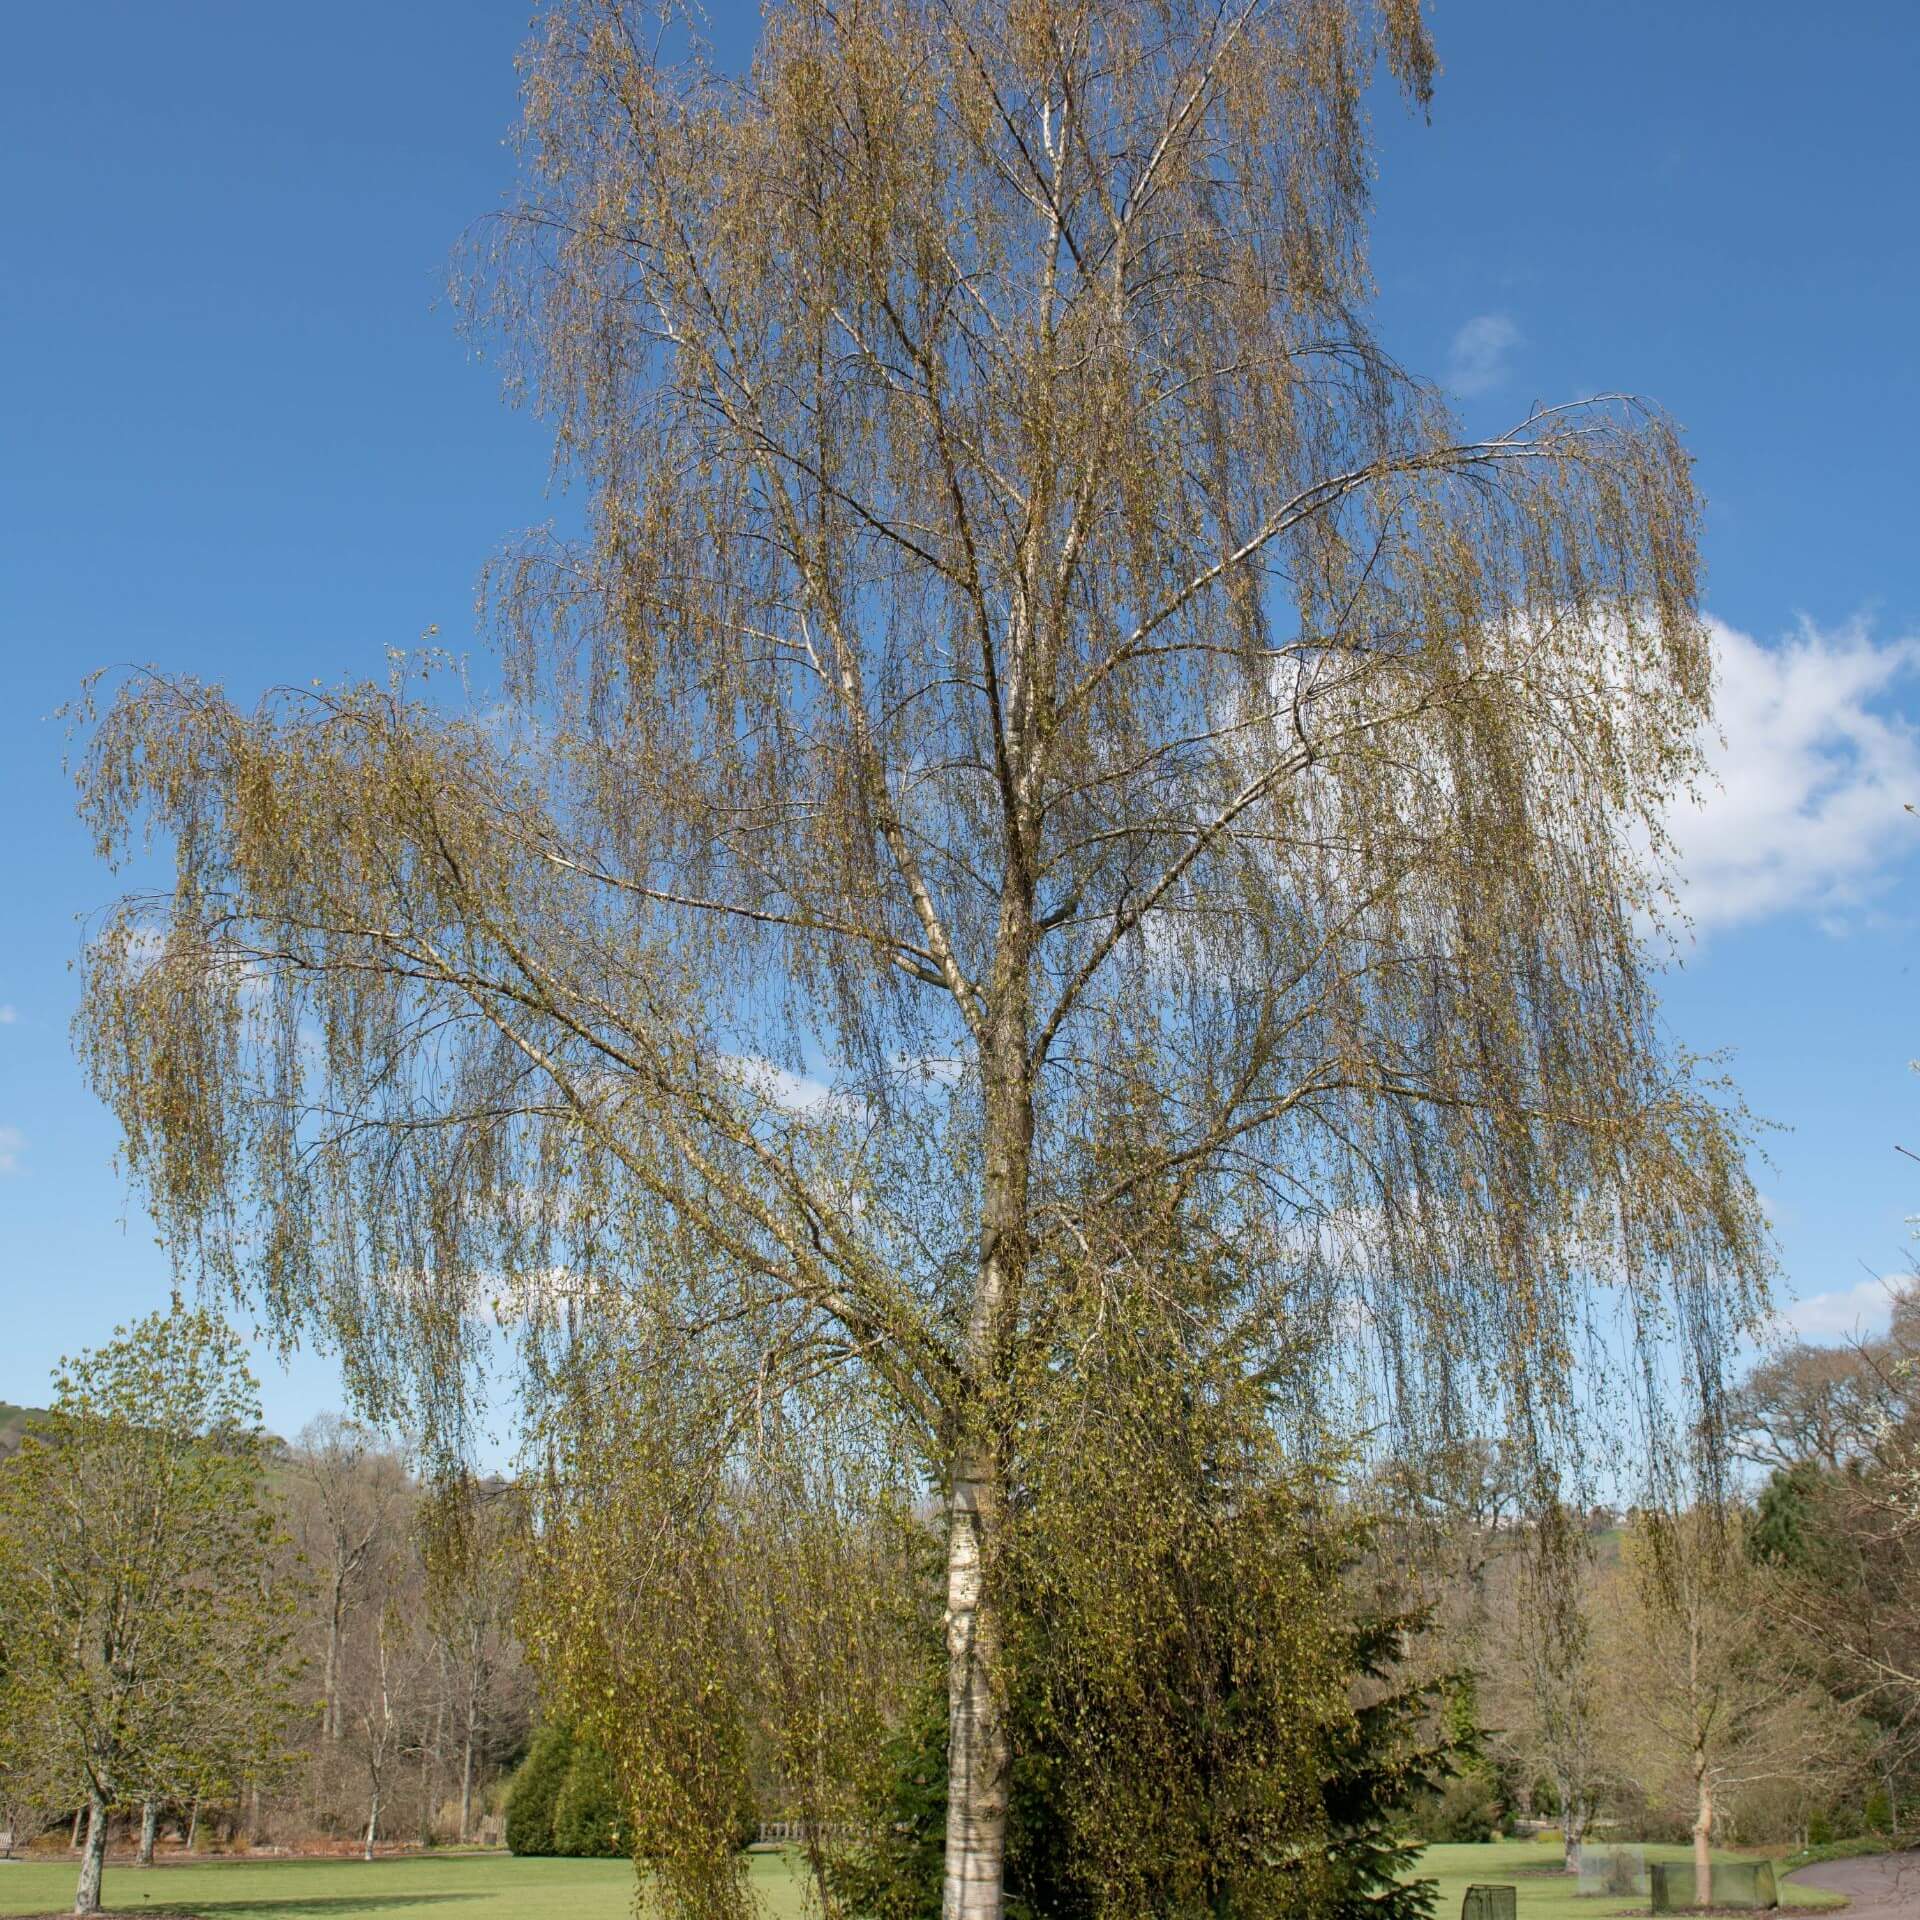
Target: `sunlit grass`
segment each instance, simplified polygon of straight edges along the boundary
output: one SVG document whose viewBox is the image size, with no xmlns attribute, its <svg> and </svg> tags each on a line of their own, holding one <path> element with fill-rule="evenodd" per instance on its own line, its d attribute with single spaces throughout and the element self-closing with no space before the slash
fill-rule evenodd
<svg viewBox="0 0 1920 1920">
<path fill-rule="evenodd" d="M 380 1860 L 220 1861 L 142 1869 L 110 1863 L 104 1885 L 108 1912 L 205 1915 L 205 1920 L 369 1920 L 445 1908 L 447 1920 L 628 1920 L 635 1907 L 632 1869 L 618 1861 L 516 1859 L 502 1854 L 441 1853 Z M 1645 1913 L 1645 1902 L 1578 1896 L 1575 1883 L 1558 1872 L 1558 1844 L 1515 1841 L 1496 1844 L 1433 1846 L 1422 1857 L 1420 1871 L 1440 1882 L 1439 1920 L 1455 1920 L 1468 1884 L 1508 1882 L 1517 1885 L 1519 1920 L 1602 1920 L 1613 1914 Z M 76 1868 L 71 1858 L 0 1864 L 0 1917 L 64 1912 L 71 1907 Z M 753 1881 L 776 1920 L 800 1920 L 804 1907 L 801 1885 L 787 1856 L 757 1853 L 749 1863 Z M 1786 1896 L 1794 1906 L 1844 1905 L 1838 1896 L 1797 1887 Z M 1684 1848 L 1648 1848 L 1650 1859 L 1684 1858 Z"/>
</svg>

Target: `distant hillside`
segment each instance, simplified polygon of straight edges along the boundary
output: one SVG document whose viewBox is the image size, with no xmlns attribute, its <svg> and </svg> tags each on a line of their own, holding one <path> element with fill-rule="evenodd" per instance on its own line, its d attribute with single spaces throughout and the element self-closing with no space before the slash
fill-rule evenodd
<svg viewBox="0 0 1920 1920">
<path fill-rule="evenodd" d="M 24 1407 L 0 1401 L 0 1459 L 4 1459 L 17 1449 L 28 1422 L 42 1413 L 43 1409 Z"/>
</svg>

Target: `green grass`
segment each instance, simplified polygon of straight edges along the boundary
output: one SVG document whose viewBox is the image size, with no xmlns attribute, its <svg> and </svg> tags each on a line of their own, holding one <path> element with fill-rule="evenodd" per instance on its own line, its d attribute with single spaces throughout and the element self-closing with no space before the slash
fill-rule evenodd
<svg viewBox="0 0 1920 1920">
<path fill-rule="evenodd" d="M 1603 1920 L 1603 1916 L 1647 1913 L 1646 1898 L 1611 1899 L 1577 1894 L 1578 1880 L 1561 1872 L 1562 1850 L 1557 1838 L 1544 1842 L 1518 1839 L 1495 1844 L 1435 1845 L 1424 1850 L 1417 1871 L 1440 1882 L 1436 1920 L 1457 1920 L 1466 1886 L 1476 1883 L 1511 1883 L 1518 1887 L 1518 1920 L 1573 1920 Z M 1840 1897 L 1816 1889 L 1795 1887 L 1782 1889 L 1783 1904 L 1800 1907 L 1839 1907 L 1845 1904 Z M 1690 1858 L 1687 1847 L 1648 1846 L 1645 1850 L 1649 1862 Z M 1732 1859 L 1739 1856 L 1716 1849 L 1716 1858 Z"/>
<path fill-rule="evenodd" d="M 632 1920 L 635 1882 L 632 1868 L 619 1860 L 525 1859 L 478 1853 L 421 1855 L 364 1862 L 353 1860 L 212 1861 L 191 1865 L 164 1864 L 146 1870 L 109 1861 L 103 1888 L 105 1908 L 112 1913 L 187 1913 L 213 1920 Z M 70 1911 L 77 1863 L 60 1860 L 0 1863 L 0 1917 Z M 782 1920 L 800 1920 L 800 1889 L 784 1857 L 755 1854 L 749 1869 L 770 1910 Z"/>
<path fill-rule="evenodd" d="M 110 1913 L 187 1913 L 213 1920 L 495 1920 L 628 1920 L 633 1911 L 634 1876 L 622 1861 L 522 1860 L 499 1854 L 432 1854 L 374 1861 L 218 1861 L 145 1870 L 109 1863 L 104 1890 Z M 1476 1881 L 1517 1884 L 1519 1920 L 1603 1920 L 1606 1915 L 1645 1912 L 1644 1903 L 1577 1896 L 1576 1883 L 1558 1872 L 1558 1843 L 1516 1842 L 1429 1847 L 1419 1869 L 1441 1884 L 1436 1920 L 1456 1920 L 1465 1888 Z M 0 1864 L 0 1917 L 62 1912 L 70 1908 L 76 1871 L 71 1859 Z M 793 1868 L 784 1856 L 757 1853 L 749 1863 L 754 1882 L 775 1920 L 800 1920 L 804 1905 Z M 1799 1888 L 1785 1896 L 1796 1906 L 1839 1906 L 1839 1897 Z M 1684 1858 L 1684 1848 L 1648 1848 L 1651 1859 Z"/>
</svg>

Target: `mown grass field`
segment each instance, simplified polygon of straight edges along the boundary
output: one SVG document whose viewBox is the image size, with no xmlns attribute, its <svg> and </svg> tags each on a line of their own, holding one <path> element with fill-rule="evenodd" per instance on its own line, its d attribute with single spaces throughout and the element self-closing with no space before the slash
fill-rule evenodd
<svg viewBox="0 0 1920 1920">
<path fill-rule="evenodd" d="M 211 1920 L 435 1920 L 436 1910 L 448 1920 L 627 1920 L 633 1910 L 633 1874 L 623 1862 L 518 1859 L 496 1854 L 437 1854 L 374 1861 L 214 1861 L 188 1866 L 166 1864 L 147 1871 L 110 1862 L 105 1883 L 106 1907 L 117 1914 L 189 1914 Z M 1599 1920 L 1609 1914 L 1645 1911 L 1644 1905 L 1577 1896 L 1574 1884 L 1556 1872 L 1557 1847 L 1517 1841 L 1503 1844 L 1438 1846 L 1426 1850 L 1420 1870 L 1440 1882 L 1438 1920 L 1455 1920 L 1465 1888 L 1474 1882 L 1511 1882 L 1519 1888 L 1519 1920 Z M 76 1869 L 69 1860 L 0 1863 L 0 1917 L 65 1912 L 71 1904 Z M 764 1854 L 749 1863 L 755 1886 L 775 1920 L 800 1920 L 804 1907 L 800 1886 L 785 1856 Z M 1798 1906 L 1840 1905 L 1836 1898 L 1798 1889 L 1787 1897 Z M 1648 1850 L 1654 1858 L 1683 1857 L 1682 1848 Z"/>
<path fill-rule="evenodd" d="M 1519 1840 L 1495 1844 L 1430 1846 L 1422 1855 L 1419 1872 L 1438 1881 L 1440 1890 L 1435 1920 L 1457 1920 L 1465 1888 L 1474 1883 L 1513 1884 L 1518 1888 L 1517 1910 L 1521 1920 L 1601 1920 L 1604 1915 L 1647 1913 L 1647 1901 L 1579 1895 L 1576 1882 L 1560 1871 L 1561 1850 L 1557 1840 L 1545 1844 Z M 1808 1908 L 1839 1908 L 1844 1902 L 1817 1889 L 1783 1888 L 1782 1904 Z M 1649 1847 L 1645 1850 L 1650 1861 L 1689 1858 L 1686 1847 Z M 1717 1849 L 1716 1858 L 1736 1857 Z"/>
<path fill-rule="evenodd" d="M 212 1920 L 441 1920 L 631 1920 L 634 1884 L 632 1868 L 621 1861 L 518 1859 L 502 1854 L 431 1854 L 373 1861 L 339 1860 L 222 1861 L 191 1865 L 163 1864 L 147 1870 L 108 1862 L 103 1904 L 112 1913 L 189 1914 Z M 71 1910 L 75 1865 L 62 1861 L 0 1864 L 0 1916 L 23 1916 Z M 782 1856 L 756 1855 L 750 1863 L 755 1882 L 780 1920 L 798 1920 L 802 1910 L 798 1886 Z"/>
</svg>

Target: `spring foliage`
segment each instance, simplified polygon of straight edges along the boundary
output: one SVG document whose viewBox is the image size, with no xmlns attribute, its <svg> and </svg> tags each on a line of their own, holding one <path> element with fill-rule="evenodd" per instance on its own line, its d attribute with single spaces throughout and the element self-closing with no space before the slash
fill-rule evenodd
<svg viewBox="0 0 1920 1920">
<path fill-rule="evenodd" d="M 1665 809 L 1698 776 L 1712 660 L 1696 607 L 1696 498 L 1672 425 L 1641 403 L 1596 399 L 1472 440 L 1366 330 L 1367 86 L 1381 61 L 1420 100 L 1434 61 L 1413 0 L 1254 0 L 1226 10 L 1134 0 L 795 0 L 771 8 L 749 72 L 716 72 L 678 14 L 567 0 L 543 16 L 525 62 L 524 188 L 476 268 L 475 306 L 587 492 L 582 539 L 530 538 L 492 572 L 507 695 L 475 712 L 408 680 L 279 694 L 244 712 L 215 689 L 149 673 L 123 683 L 87 743 L 82 804 L 108 858 L 164 838 L 174 885 L 118 905 L 90 949 L 81 1045 L 171 1245 L 298 1327 L 340 1340 L 357 1393 L 456 1454 L 496 1324 L 521 1335 L 551 1519 L 545 1659 L 566 1707 L 605 1736 L 663 1882 L 686 1912 L 732 1914 L 746 1898 L 725 1833 L 763 1737 L 800 1805 L 843 1803 L 902 1659 L 890 1612 L 847 1572 L 889 1563 L 900 1514 L 943 1500 L 950 1780 L 946 1907 L 955 1920 L 999 1912 L 1017 1667 L 1044 1656 L 1064 1691 L 1037 1698 L 1084 1767 L 1069 1787 L 1116 1913 L 1162 1844 L 1193 1866 L 1207 1821 L 1294 1822 L 1304 1736 L 1270 1726 L 1276 1798 L 1160 1806 L 1150 1781 L 1180 1745 L 1148 1652 L 1231 1670 L 1263 1656 L 1196 1612 L 1243 1576 L 1285 1634 L 1292 1567 L 1256 1564 L 1173 1459 L 1131 1450 L 1120 1402 L 1171 1437 L 1246 1398 L 1308 1458 L 1356 1415 L 1412 1429 L 1504 1425 L 1534 1454 L 1571 1445 L 1580 1363 L 1712 1406 L 1724 1336 L 1755 1310 L 1765 1264 L 1736 1112 L 1663 1044 L 1641 935 L 1661 915 Z M 1211 1269 L 1170 1318 L 1155 1275 L 1172 1250 Z M 1077 1611 L 1044 1649 L 1028 1588 Z M 1137 1750 L 1114 1729 L 1142 1708 L 1154 1732 Z"/>
<path fill-rule="evenodd" d="M 283 1766 L 293 1713 L 295 1590 L 276 1574 L 280 1542 L 266 1498 L 258 1399 L 238 1337 L 209 1313 L 176 1309 L 124 1327 L 105 1345 L 61 1364 L 50 1411 L 0 1470 L 0 1638 L 6 1653 L 0 1696 L 0 1746 L 20 1769 L 40 1781 L 56 1806 L 87 1798 L 107 1810 L 154 1800 L 233 1799 Z"/>
</svg>

